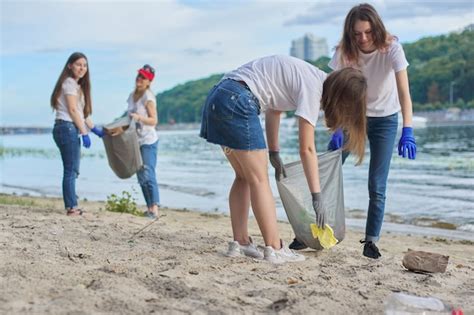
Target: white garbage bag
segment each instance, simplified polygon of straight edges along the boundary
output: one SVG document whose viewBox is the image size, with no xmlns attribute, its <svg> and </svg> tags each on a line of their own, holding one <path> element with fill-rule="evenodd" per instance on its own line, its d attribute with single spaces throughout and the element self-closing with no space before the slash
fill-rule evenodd
<svg viewBox="0 0 474 315">
<path fill-rule="evenodd" d="M 277 187 L 284 207 L 297 239 L 309 247 L 318 250 L 323 248 L 317 239 L 314 238 L 311 231 L 310 224 L 315 223 L 315 216 L 313 208 L 311 195 L 304 172 L 301 160 L 284 165 L 287 177 L 277 181 Z M 339 242 L 343 240 L 345 236 L 345 219 L 342 168 L 342 157 L 341 150 L 331 151 L 318 155 L 321 192 L 323 203 L 326 209 L 326 222 L 334 230 L 334 235 Z"/>
</svg>

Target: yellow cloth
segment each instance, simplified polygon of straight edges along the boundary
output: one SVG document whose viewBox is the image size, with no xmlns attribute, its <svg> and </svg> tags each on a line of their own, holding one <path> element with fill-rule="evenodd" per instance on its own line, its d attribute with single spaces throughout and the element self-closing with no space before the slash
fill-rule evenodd
<svg viewBox="0 0 474 315">
<path fill-rule="evenodd" d="M 332 247 L 337 244 L 338 240 L 334 237 L 334 233 L 332 228 L 327 224 L 326 224 L 324 230 L 323 228 L 319 228 L 316 224 L 310 224 L 310 226 L 312 233 L 313 237 L 319 239 L 320 244 L 323 248 L 328 249 Z"/>
</svg>

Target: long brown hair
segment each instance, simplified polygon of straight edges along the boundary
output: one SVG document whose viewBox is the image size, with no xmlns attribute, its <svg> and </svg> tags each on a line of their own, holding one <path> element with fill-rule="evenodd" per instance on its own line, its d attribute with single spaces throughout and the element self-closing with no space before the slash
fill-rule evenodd
<svg viewBox="0 0 474 315">
<path fill-rule="evenodd" d="M 366 124 L 367 82 L 362 72 L 354 68 L 347 67 L 330 73 L 323 84 L 323 90 L 321 100 L 321 108 L 324 110 L 326 126 L 333 132 L 342 127 L 348 136 L 348 140 L 343 149 L 353 152 L 358 158 L 357 165 L 361 163 L 363 159 L 365 151 L 366 131 Z"/>
<path fill-rule="evenodd" d="M 378 50 L 387 51 L 389 45 L 395 37 L 388 33 L 383 23 L 381 18 L 373 6 L 367 3 L 363 3 L 353 7 L 346 16 L 342 37 L 337 47 L 340 51 L 340 60 L 342 65 L 349 66 L 357 65 L 360 52 L 357 43 L 354 31 L 354 28 L 357 21 L 365 21 L 370 23 L 374 45 Z"/>
<path fill-rule="evenodd" d="M 73 77 L 72 70 L 68 67 L 79 59 L 84 58 L 87 62 L 87 71 L 85 75 L 81 78 L 78 81 L 85 99 L 85 104 L 83 112 L 85 118 L 92 114 L 91 94 L 90 75 L 89 66 L 87 58 L 84 54 L 79 52 L 74 52 L 68 59 L 57 81 L 51 97 L 50 101 L 52 108 L 56 110 L 58 107 L 58 99 L 61 93 L 62 89 L 62 85 L 65 80 L 69 77 Z"/>
</svg>

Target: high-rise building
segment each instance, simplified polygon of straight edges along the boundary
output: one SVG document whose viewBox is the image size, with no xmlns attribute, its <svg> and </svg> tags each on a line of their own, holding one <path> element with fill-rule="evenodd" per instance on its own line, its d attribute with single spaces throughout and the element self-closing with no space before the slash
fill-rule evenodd
<svg viewBox="0 0 474 315">
<path fill-rule="evenodd" d="M 290 51 L 290 55 L 304 60 L 310 61 L 314 61 L 323 56 L 329 56 L 329 51 L 327 42 L 325 38 L 319 38 L 311 33 L 307 33 L 302 37 L 292 41 L 292 45 Z"/>
</svg>

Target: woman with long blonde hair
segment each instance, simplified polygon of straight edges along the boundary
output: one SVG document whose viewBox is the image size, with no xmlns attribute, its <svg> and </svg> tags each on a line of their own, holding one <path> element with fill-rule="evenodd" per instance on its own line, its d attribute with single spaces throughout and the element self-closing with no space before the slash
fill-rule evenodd
<svg viewBox="0 0 474 315">
<path fill-rule="evenodd" d="M 151 66 L 147 64 L 139 69 L 135 81 L 135 89 L 129 96 L 127 101 L 128 105 L 128 114 L 133 120 L 137 122 L 137 133 L 140 146 L 140 150 L 143 162 L 143 167 L 138 171 L 137 176 L 147 207 L 146 215 L 151 218 L 157 218 L 159 209 L 160 202 L 159 189 L 156 174 L 157 154 L 159 138 L 155 128 L 158 123 L 158 118 L 156 102 L 156 97 L 151 89 L 151 84 L 155 76 L 155 69 Z"/>
<path fill-rule="evenodd" d="M 228 245 L 227 256 L 247 256 L 263 259 L 272 263 L 298 262 L 304 260 L 304 256 L 289 249 L 280 238 L 277 225 L 275 204 L 269 183 L 267 153 L 273 166 L 277 180 L 286 175 L 279 153 L 279 128 L 281 112 L 294 111 L 299 120 L 299 151 L 310 192 L 318 226 L 325 227 L 326 210 L 322 200 L 314 132 L 321 106 L 325 113 L 327 126 L 333 131 L 345 126 L 350 134 L 347 149 L 353 151 L 362 160 L 364 153 L 365 140 L 366 80 L 359 70 L 349 68 L 334 72 L 329 75 L 305 61 L 290 56 L 270 56 L 254 60 L 224 75 L 223 79 L 209 92 L 203 111 L 200 136 L 210 142 L 221 146 L 235 174 L 235 179 L 230 189 L 229 202 L 233 239 Z M 265 242 L 263 253 L 258 250 L 248 233 L 248 220 L 250 204 Z M 264 111 L 268 149 L 258 115 Z"/>
</svg>

